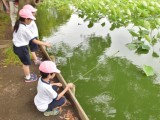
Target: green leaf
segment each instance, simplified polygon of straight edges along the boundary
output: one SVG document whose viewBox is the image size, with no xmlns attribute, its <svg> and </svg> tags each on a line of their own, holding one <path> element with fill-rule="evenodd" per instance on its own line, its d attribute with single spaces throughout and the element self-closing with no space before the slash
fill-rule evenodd
<svg viewBox="0 0 160 120">
<path fill-rule="evenodd" d="M 110 30 L 112 31 L 113 30 L 116 28 L 116 24 L 114 22 L 111 26 Z"/>
<path fill-rule="evenodd" d="M 80 14 L 78 15 L 80 18 L 84 18 L 84 14 Z"/>
<path fill-rule="evenodd" d="M 144 37 L 150 44 L 151 41 L 151 37 L 150 39 L 149 35 L 144 35 Z"/>
<path fill-rule="evenodd" d="M 150 50 L 150 47 L 148 45 L 142 44 L 142 49 L 145 50 Z"/>
<path fill-rule="evenodd" d="M 154 52 L 153 51 L 152 56 L 158 58 L 159 57 L 158 53 Z"/>
<path fill-rule="evenodd" d="M 101 25 L 103 28 L 105 26 L 105 22 L 104 21 Z"/>
<path fill-rule="evenodd" d="M 125 45 L 131 50 L 135 50 L 139 47 L 135 44 L 133 43 L 129 43 Z"/>
<path fill-rule="evenodd" d="M 144 65 L 143 68 L 143 70 L 147 76 L 153 76 L 154 75 L 154 71 L 152 67 L 150 66 Z"/>
<path fill-rule="evenodd" d="M 152 6 L 148 7 L 149 9 L 150 10 L 154 12 L 155 10 L 156 9 Z"/>
<path fill-rule="evenodd" d="M 147 2 L 143 1 L 142 4 L 144 7 L 147 7 Z"/>
<path fill-rule="evenodd" d="M 94 27 L 92 26 L 94 25 L 93 22 L 90 21 L 88 25 L 88 28 Z"/>
<path fill-rule="evenodd" d="M 129 29 L 129 33 L 134 37 L 138 37 L 140 35 L 138 34 L 131 29 Z"/>
<path fill-rule="evenodd" d="M 127 13 L 130 17 L 131 15 L 131 13 L 129 9 L 127 9 Z"/>
<path fill-rule="evenodd" d="M 151 44 L 154 45 L 157 43 L 157 38 L 152 38 L 152 40 Z"/>
<path fill-rule="evenodd" d="M 149 31 L 147 30 L 140 30 L 140 34 L 143 35 L 149 35 Z"/>
<path fill-rule="evenodd" d="M 140 54 L 146 54 L 150 51 L 146 49 L 142 49 L 142 46 L 138 48 L 135 52 L 135 53 Z"/>
<path fill-rule="evenodd" d="M 149 17 L 149 15 L 147 11 L 142 11 L 141 16 L 144 17 Z"/>
<path fill-rule="evenodd" d="M 150 23 L 148 21 L 144 20 L 143 27 L 147 29 L 150 29 Z"/>
</svg>

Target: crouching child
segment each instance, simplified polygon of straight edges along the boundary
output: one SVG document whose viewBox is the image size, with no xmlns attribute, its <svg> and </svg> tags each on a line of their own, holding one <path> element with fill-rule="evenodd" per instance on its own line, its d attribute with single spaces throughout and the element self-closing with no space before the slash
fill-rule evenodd
<svg viewBox="0 0 160 120">
<path fill-rule="evenodd" d="M 40 112 L 44 112 L 44 114 L 45 116 L 56 115 L 60 112 L 60 110 L 59 108 L 65 104 L 67 100 L 66 99 L 64 96 L 64 95 L 69 89 L 74 87 L 75 86 L 71 83 L 68 83 L 66 87 L 63 91 L 58 94 L 57 91 L 58 87 L 60 87 L 63 85 L 60 83 L 56 83 L 52 84 L 51 81 L 51 79 L 53 79 L 57 73 L 60 73 L 60 70 L 58 70 L 54 62 L 50 61 L 45 61 L 40 64 L 39 68 L 41 76 L 39 79 L 37 87 L 37 93 L 34 99 L 34 102 L 37 108 Z"/>
</svg>

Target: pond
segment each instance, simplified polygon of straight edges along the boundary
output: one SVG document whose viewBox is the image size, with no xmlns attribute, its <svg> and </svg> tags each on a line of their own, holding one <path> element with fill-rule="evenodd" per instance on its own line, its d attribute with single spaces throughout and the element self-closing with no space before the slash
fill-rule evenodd
<svg viewBox="0 0 160 120">
<path fill-rule="evenodd" d="M 105 19 L 102 19 L 102 23 L 104 20 L 107 24 L 103 27 L 101 26 L 101 22 L 95 23 L 92 28 L 88 28 L 88 22 L 84 22 L 84 20 L 74 13 L 68 12 L 64 12 L 58 13 L 54 11 L 53 18 L 48 20 L 53 21 L 58 21 L 63 14 L 63 21 L 51 24 L 52 28 L 50 35 L 44 35 L 42 40 L 52 43 L 53 47 L 47 49 L 48 53 L 56 56 L 56 62 L 63 76 L 67 82 L 73 82 L 76 86 L 76 96 L 82 107 L 85 111 L 88 116 L 91 120 L 133 120 L 137 119 L 146 120 L 146 119 L 153 120 L 160 120 L 160 87 L 159 85 L 160 81 L 159 77 L 160 63 L 159 58 L 153 58 L 151 49 L 148 54 L 137 54 L 133 51 L 129 50 L 126 44 L 132 42 L 132 37 L 127 30 L 130 26 L 127 28 L 123 27 L 110 31 L 110 22 Z M 152 67 L 154 69 L 155 75 L 148 78 L 143 71 L 143 65 L 147 65 Z M 159 44 L 157 43 L 154 47 L 154 51 L 159 52 Z M 42 25 L 41 23 L 41 28 L 46 28 L 46 24 Z M 37 22 L 42 22 L 37 19 Z"/>
</svg>

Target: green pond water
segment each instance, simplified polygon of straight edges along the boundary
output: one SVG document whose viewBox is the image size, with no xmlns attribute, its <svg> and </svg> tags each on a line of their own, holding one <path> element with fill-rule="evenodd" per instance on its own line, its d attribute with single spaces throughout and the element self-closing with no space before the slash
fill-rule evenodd
<svg viewBox="0 0 160 120">
<path fill-rule="evenodd" d="M 159 58 L 153 58 L 151 49 L 148 54 L 137 54 L 133 51 L 129 50 L 126 46 L 126 44 L 131 42 L 132 37 L 127 30 L 128 29 L 122 27 L 113 31 L 109 31 L 110 25 L 109 21 L 103 28 L 98 22 L 91 28 L 87 27 L 88 23 L 83 21 L 83 19 L 79 18 L 76 14 L 72 14 L 64 10 L 64 12 L 53 12 L 51 16 L 47 19 L 43 18 L 43 24 L 40 24 L 41 28 L 39 29 L 44 41 L 47 41 L 53 44 L 53 47 L 47 49 L 48 53 L 56 56 L 56 62 L 63 76 L 67 82 L 73 82 L 76 86 L 76 96 L 82 107 L 90 119 L 91 120 L 160 120 L 160 81 L 159 77 L 160 69 L 160 62 Z M 142 69 L 144 64 L 153 67 L 155 75 L 151 77 L 146 76 Z M 154 50 L 159 54 L 159 44 L 155 44 Z M 38 18 L 43 17 L 43 13 L 39 10 L 42 14 L 37 18 L 37 22 L 41 23 L 42 21 Z M 47 34 L 47 29 L 51 33 Z M 107 21 L 106 19 L 102 19 L 102 21 Z"/>
</svg>

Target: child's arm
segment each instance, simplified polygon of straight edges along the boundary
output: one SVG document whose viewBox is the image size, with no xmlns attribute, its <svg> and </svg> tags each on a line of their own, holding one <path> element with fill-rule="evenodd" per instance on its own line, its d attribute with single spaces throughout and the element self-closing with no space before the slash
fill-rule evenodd
<svg viewBox="0 0 160 120">
<path fill-rule="evenodd" d="M 71 83 L 67 84 L 66 88 L 59 94 L 58 95 L 57 99 L 55 100 L 59 100 L 63 95 L 64 97 L 64 95 L 71 87 L 72 89 L 74 85 L 72 84 L 74 83 Z"/>
<path fill-rule="evenodd" d="M 52 87 L 54 85 L 61 87 L 63 85 L 60 83 L 53 83 L 55 82 L 51 83 Z"/>
<path fill-rule="evenodd" d="M 33 41 L 35 44 L 47 46 L 47 47 L 51 47 L 51 44 L 50 44 L 46 42 L 40 41 L 36 39 L 33 40 Z"/>
</svg>

